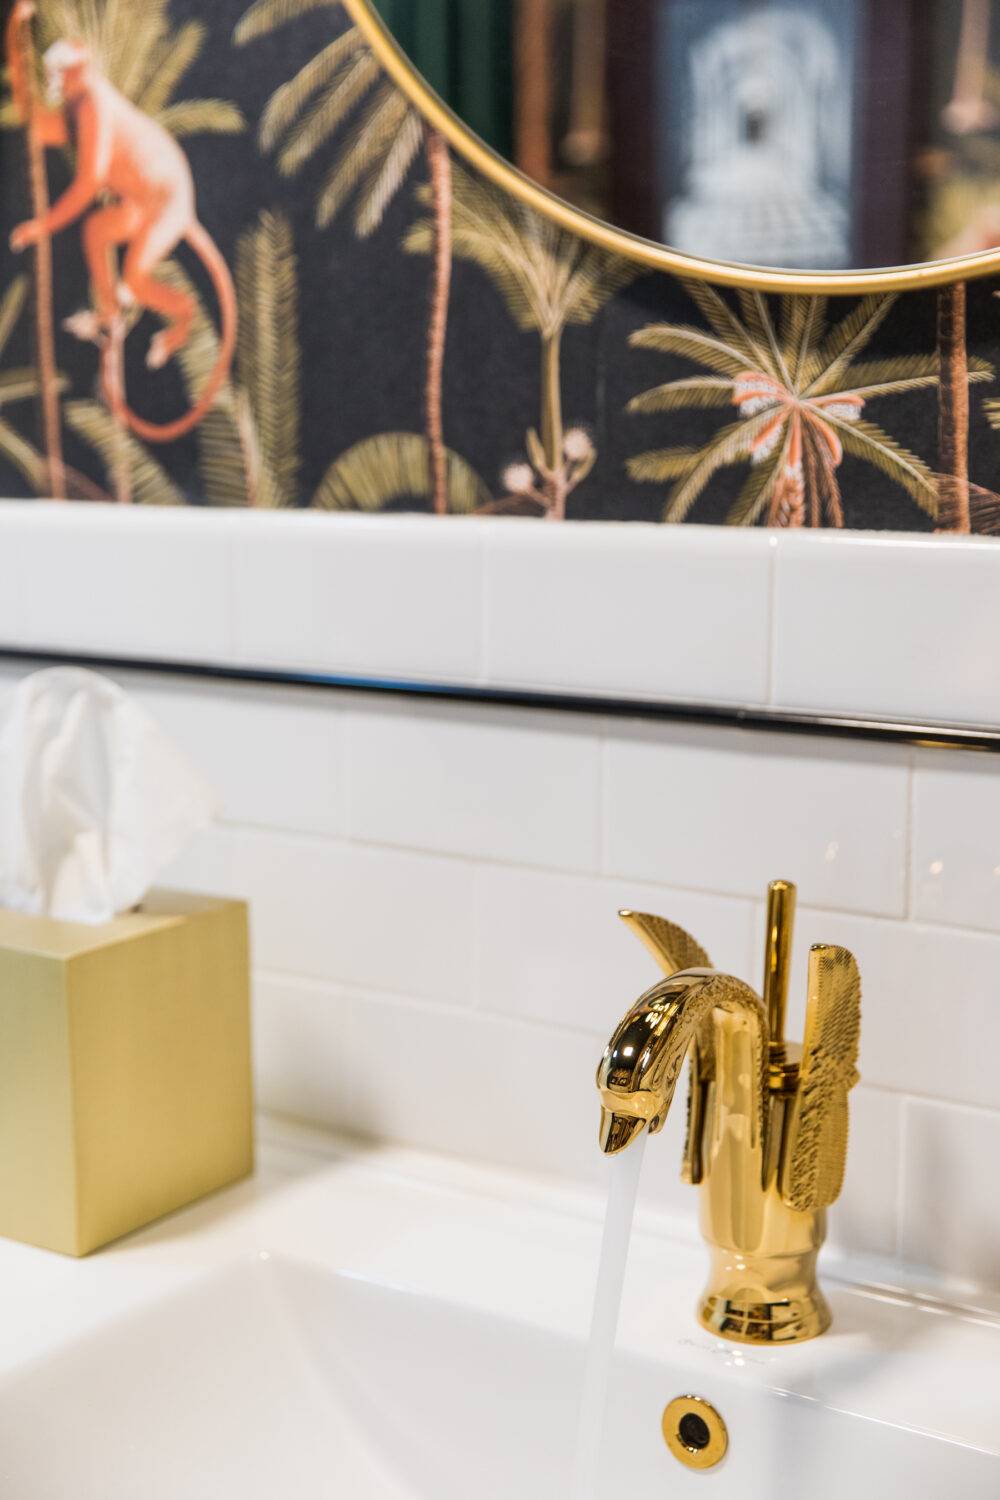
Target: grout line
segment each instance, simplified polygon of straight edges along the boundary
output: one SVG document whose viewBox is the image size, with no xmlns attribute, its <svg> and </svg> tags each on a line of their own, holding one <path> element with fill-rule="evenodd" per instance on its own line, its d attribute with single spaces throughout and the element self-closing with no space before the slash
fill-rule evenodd
<svg viewBox="0 0 1000 1500">
<path fill-rule="evenodd" d="M 541 1030 L 574 1038 L 596 1039 L 600 1034 L 598 1028 L 571 1024 L 550 1019 L 500 1011 L 489 1008 L 475 1009 L 468 1005 L 390 990 L 352 980 L 330 979 L 264 967 L 254 969 L 254 980 L 266 983 L 289 984 L 294 987 L 349 1001 L 358 1000 L 401 1006 L 411 1010 L 456 1019 L 462 1018 L 508 1022 L 516 1028 L 537 1032 Z"/>
<path fill-rule="evenodd" d="M 907 757 L 907 783 L 906 816 L 904 835 L 904 888 L 903 893 L 904 915 L 907 920 L 912 920 L 914 903 L 914 832 L 915 808 L 915 752 L 911 749 Z"/>
<path fill-rule="evenodd" d="M 477 538 L 480 567 L 479 612 L 480 616 L 480 639 L 478 657 L 478 681 L 484 687 L 490 685 L 491 632 L 491 593 L 492 571 L 490 564 L 490 536 L 488 532 L 481 532 Z"/>
<path fill-rule="evenodd" d="M 608 722 L 604 720 L 599 737 L 598 826 L 598 869 L 602 877 L 607 874 L 608 854 L 610 846 L 610 766 L 611 742 Z"/>
<path fill-rule="evenodd" d="M 904 1096 L 899 1102 L 898 1111 L 899 1155 L 894 1213 L 895 1217 L 894 1254 L 897 1258 L 903 1258 L 904 1228 L 904 1220 L 909 1144 L 909 1112 L 907 1108 L 907 1101 Z"/>
<path fill-rule="evenodd" d="M 344 851 L 361 850 L 375 854 L 396 855 L 467 866 L 603 884 L 614 881 L 646 887 L 661 893 L 753 907 L 763 910 L 758 893 L 685 885 L 675 880 L 659 880 L 648 874 L 578 866 L 538 864 L 490 854 L 480 856 L 417 845 L 386 843 L 354 837 L 347 829 L 342 835 L 271 824 L 256 824 L 222 818 L 212 825 L 218 831 L 274 838 Z M 937 922 L 908 917 L 903 913 L 837 906 L 833 904 L 804 902 L 798 906 L 799 913 L 819 917 L 838 916 L 931 935 L 944 934 L 988 941 L 1000 938 L 1000 929 L 952 922 Z"/>
<path fill-rule="evenodd" d="M 770 708 L 774 706 L 775 661 L 776 647 L 778 566 L 780 555 L 780 545 L 775 538 L 769 539 L 768 560 L 767 616 L 766 624 L 767 654 L 765 666 L 765 702 Z"/>
</svg>

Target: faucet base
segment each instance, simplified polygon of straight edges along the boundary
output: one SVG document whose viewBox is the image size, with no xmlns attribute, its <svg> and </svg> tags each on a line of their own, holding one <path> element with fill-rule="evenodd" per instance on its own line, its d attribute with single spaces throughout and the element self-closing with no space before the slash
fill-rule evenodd
<svg viewBox="0 0 1000 1500">
<path fill-rule="evenodd" d="M 699 1308 L 699 1320 L 706 1329 L 730 1341 L 758 1344 L 787 1344 L 805 1341 L 823 1333 L 831 1324 L 831 1311 L 815 1279 L 816 1251 L 785 1256 L 746 1256 L 712 1246 L 712 1276 Z"/>
</svg>

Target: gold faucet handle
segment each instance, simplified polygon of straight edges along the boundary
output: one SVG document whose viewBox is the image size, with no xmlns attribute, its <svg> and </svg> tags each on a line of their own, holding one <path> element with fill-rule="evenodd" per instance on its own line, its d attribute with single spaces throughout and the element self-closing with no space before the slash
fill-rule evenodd
<svg viewBox="0 0 1000 1500">
<path fill-rule="evenodd" d="M 712 968 L 711 962 L 706 952 L 691 935 L 678 925 L 656 915 L 621 908 L 619 916 L 638 937 L 668 977 L 687 968 Z"/>
<path fill-rule="evenodd" d="M 860 1032 L 860 977 L 856 960 L 847 949 L 829 945 L 814 945 L 810 951 L 806 1025 L 798 1085 L 791 1102 L 781 1172 L 781 1196 L 792 1209 L 813 1211 L 828 1206 L 837 1199 L 843 1182 L 848 1140 L 848 1093 L 858 1080 L 857 1063 Z"/>
</svg>

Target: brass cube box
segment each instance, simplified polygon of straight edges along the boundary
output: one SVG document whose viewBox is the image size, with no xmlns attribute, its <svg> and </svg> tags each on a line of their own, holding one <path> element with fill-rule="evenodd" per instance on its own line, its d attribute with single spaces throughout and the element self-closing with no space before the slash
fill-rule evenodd
<svg viewBox="0 0 1000 1500">
<path fill-rule="evenodd" d="M 247 909 L 240 901 L 156 891 L 136 910 L 94 927 L 0 910 L 0 1235 L 79 1257 L 251 1172 L 253 1164 Z"/>
</svg>

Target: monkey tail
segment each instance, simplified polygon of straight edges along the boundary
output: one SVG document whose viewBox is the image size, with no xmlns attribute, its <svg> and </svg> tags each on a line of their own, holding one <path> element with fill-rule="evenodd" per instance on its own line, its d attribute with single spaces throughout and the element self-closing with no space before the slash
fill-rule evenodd
<svg viewBox="0 0 1000 1500">
<path fill-rule="evenodd" d="M 219 354 L 212 371 L 196 402 L 183 416 L 169 423 L 152 423 L 140 417 L 127 406 L 123 393 L 115 380 L 105 380 L 105 393 L 114 414 L 143 440 L 154 443 L 172 442 L 187 434 L 204 418 L 229 375 L 235 351 L 237 331 L 237 304 L 235 291 L 228 265 L 212 238 L 199 222 L 195 222 L 188 231 L 185 239 L 201 260 L 213 283 L 220 309 L 221 329 Z"/>
</svg>

